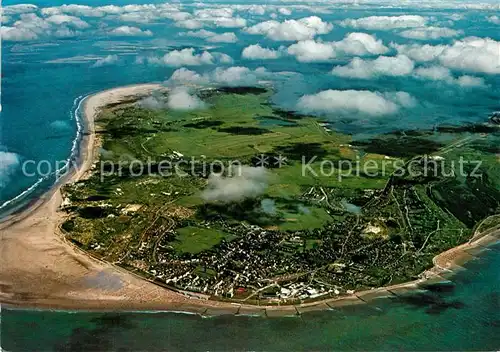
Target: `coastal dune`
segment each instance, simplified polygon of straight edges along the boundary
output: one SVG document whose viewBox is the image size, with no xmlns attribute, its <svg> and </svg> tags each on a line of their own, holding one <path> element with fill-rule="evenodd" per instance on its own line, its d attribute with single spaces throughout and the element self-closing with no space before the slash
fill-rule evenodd
<svg viewBox="0 0 500 352">
<path fill-rule="evenodd" d="M 66 214 L 59 209 L 62 202 L 60 190 L 63 183 L 78 181 L 85 177 L 94 164 L 99 144 L 94 133 L 94 122 L 102 107 L 138 96 L 146 96 L 157 90 L 166 89 L 158 84 L 145 84 L 108 90 L 88 97 L 84 102 L 84 118 L 86 132 L 81 142 L 80 167 L 26 210 L 7 219 L 0 223 L 0 302 L 13 306 L 66 309 L 133 310 L 158 310 L 185 311 L 202 314 L 250 314 L 264 311 L 266 315 L 296 315 L 308 310 L 328 309 L 338 305 L 364 303 L 368 296 L 378 297 L 392 294 L 398 290 L 413 288 L 426 279 L 400 285 L 362 292 L 340 299 L 331 298 L 327 300 L 298 306 L 258 307 L 193 298 L 187 295 L 166 289 L 113 265 L 93 258 L 66 242 L 58 229 Z M 496 229 L 483 236 L 479 233 L 468 243 L 437 256 L 434 261 L 435 267 L 422 277 L 439 278 L 440 273 L 447 271 L 466 257 L 471 256 L 467 251 L 472 248 L 481 248 L 488 243 L 498 241 L 500 230 Z"/>
</svg>

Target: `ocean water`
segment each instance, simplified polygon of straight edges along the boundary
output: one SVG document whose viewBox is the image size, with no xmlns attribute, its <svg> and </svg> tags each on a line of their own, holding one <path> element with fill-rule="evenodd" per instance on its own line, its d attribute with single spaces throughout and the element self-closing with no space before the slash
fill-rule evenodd
<svg viewBox="0 0 500 352">
<path fill-rule="evenodd" d="M 2 67 L 0 127 L 0 215 L 4 215 L 46 191 L 54 183 L 54 175 L 40 176 L 59 167 L 72 156 L 78 129 L 75 111 L 81 99 L 91 93 L 122 85 L 165 81 L 180 67 L 144 62 L 143 58 L 160 57 L 173 50 L 194 47 L 196 54 L 204 51 L 224 53 L 235 61 L 231 64 L 201 64 L 187 68 L 200 74 L 213 72 L 216 67 L 242 66 L 253 71 L 262 66 L 268 71 L 261 79 L 273 81 L 277 89 L 272 101 L 283 108 L 295 109 L 298 97 L 330 89 L 378 91 L 382 94 L 400 91 L 410 94 L 415 102 L 393 114 L 378 116 L 355 112 L 339 112 L 326 116 L 334 128 L 360 138 L 397 129 L 429 128 L 440 123 L 465 123 L 484 122 L 492 111 L 500 110 L 500 76 L 491 63 L 491 56 L 480 57 L 466 68 L 450 68 L 453 81 L 422 79 L 412 74 L 400 76 L 377 76 L 370 79 L 343 78 L 329 74 L 334 65 L 347 65 L 353 56 L 340 56 L 324 62 L 301 62 L 287 54 L 275 60 L 246 60 L 241 57 L 242 50 L 252 43 L 276 50 L 294 43 L 275 41 L 261 35 L 251 35 L 238 28 L 208 27 L 216 33 L 235 32 L 238 38 L 236 43 L 209 43 L 206 39 L 183 36 L 189 29 L 178 28 L 171 19 L 127 20 L 119 16 L 91 17 L 76 15 L 89 24 L 89 28 L 78 29 L 81 33 L 63 38 L 54 35 L 55 27 L 41 30 L 37 39 L 17 41 L 4 40 L 2 44 Z M 500 258 L 497 246 L 487 251 L 453 279 L 456 289 L 436 295 L 445 302 L 432 307 L 424 303 L 405 304 L 389 301 L 380 301 L 361 308 L 347 308 L 329 312 L 307 314 L 301 317 L 267 319 L 247 317 L 224 317 L 206 318 L 168 313 L 145 314 L 137 313 L 106 314 L 16 310 L 2 309 L 1 346 L 5 351 L 51 350 L 56 351 L 83 350 L 216 350 L 239 349 L 274 350 L 395 350 L 494 350 L 500 348 Z M 325 1 L 253 2 L 281 7 L 295 6 L 290 16 L 268 9 L 264 14 L 244 12 L 236 14 L 248 21 L 249 26 L 269 20 L 274 12 L 277 22 L 315 15 L 335 25 L 329 33 L 316 36 L 325 41 L 339 41 L 352 31 L 373 34 L 391 49 L 386 55 L 397 54 L 390 44 L 447 45 L 467 37 L 489 38 L 500 42 L 499 24 L 492 18 L 500 15 L 500 10 L 496 1 L 469 1 L 473 6 L 463 9 L 464 1 L 411 1 L 402 9 L 399 2 L 387 0 L 374 7 L 363 1 L 338 3 Z M 372 16 L 395 16 L 404 14 L 425 16 L 429 26 L 448 27 L 457 31 L 457 36 L 423 40 L 409 39 L 398 34 L 403 30 L 365 29 L 340 26 L 339 22 L 345 19 Z M 152 31 L 152 36 L 109 36 L 109 30 L 124 25 Z M 455 83 L 458 76 L 466 74 L 484 80 L 481 87 L 463 87 Z M 27 11 L 41 17 L 43 7 L 63 5 L 61 0 L 32 1 L 39 9 Z M 23 163 L 31 160 L 42 166 L 42 170 L 31 177 L 22 171 Z M 3 26 L 15 26 L 23 14 L 16 10 L 3 18 Z M 210 8 L 249 4 L 241 1 L 204 1 Z M 156 0 L 112 1 L 115 6 L 164 3 Z M 102 0 L 81 0 L 73 2 L 94 7 L 112 4 Z M 204 7 L 198 3 L 184 1 L 182 11 L 191 12 Z M 3 0 L 3 6 L 19 4 L 19 0 Z M 437 63 L 418 62 L 416 67 L 427 67 Z M 112 56 L 109 62 L 99 61 Z M 362 59 L 377 58 L 369 55 Z"/>
<path fill-rule="evenodd" d="M 438 292 L 415 298 L 404 303 L 388 299 L 381 299 L 362 306 L 340 308 L 336 310 L 303 314 L 299 317 L 270 318 L 237 316 L 225 316 L 205 318 L 195 315 L 168 313 L 99 313 L 9 310 L 3 307 L 0 327 L 2 348 L 6 351 L 148 351 L 255 350 L 284 351 L 297 350 L 407 350 L 415 351 L 498 350 L 500 346 L 500 243 L 484 251 L 479 258 L 467 263 L 465 269 L 451 278 L 453 284 Z"/>
</svg>

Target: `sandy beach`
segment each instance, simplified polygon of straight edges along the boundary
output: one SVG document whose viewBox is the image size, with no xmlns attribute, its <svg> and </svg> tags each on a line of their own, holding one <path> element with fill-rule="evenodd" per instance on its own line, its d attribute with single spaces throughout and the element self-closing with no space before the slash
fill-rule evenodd
<svg viewBox="0 0 500 352">
<path fill-rule="evenodd" d="M 441 279 L 440 275 L 458 267 L 465 261 L 474 257 L 471 253 L 499 240 L 500 229 L 496 228 L 484 234 L 476 234 L 470 242 L 434 257 L 434 268 L 423 274 L 422 280 L 358 293 L 347 297 L 330 299 L 298 306 L 260 307 L 191 298 L 182 294 L 158 286 L 111 264 L 96 260 L 64 241 L 58 229 L 66 213 L 58 210 L 62 202 L 60 189 L 63 182 L 74 182 L 83 178 L 94 165 L 98 143 L 94 133 L 94 121 L 101 107 L 124 100 L 133 96 L 144 96 L 163 88 L 160 84 L 146 84 L 108 90 L 88 97 L 84 103 L 85 135 L 81 143 L 80 167 L 26 210 L 0 222 L 0 302 L 10 306 L 78 310 L 157 310 L 184 311 L 208 315 L 217 314 L 233 314 L 294 315 L 310 310 L 327 309 L 346 304 L 357 304 L 383 296 L 392 295 L 414 288 L 427 279 Z"/>
</svg>

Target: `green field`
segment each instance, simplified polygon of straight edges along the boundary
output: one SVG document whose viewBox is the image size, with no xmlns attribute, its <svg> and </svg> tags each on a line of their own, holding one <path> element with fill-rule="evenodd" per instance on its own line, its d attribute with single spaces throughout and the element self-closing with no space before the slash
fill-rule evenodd
<svg viewBox="0 0 500 352">
<path fill-rule="evenodd" d="M 229 234 L 216 229 L 212 229 L 189 226 L 189 227 L 178 228 L 176 231 L 177 233 L 176 239 L 173 246 L 176 251 L 195 254 L 205 250 L 208 250 L 220 243 L 222 239 L 229 241 L 234 238 L 234 235 Z"/>
<path fill-rule="evenodd" d="M 270 280 L 301 280 L 322 290 L 329 284 L 357 289 L 402 282 L 413 278 L 432 265 L 432 256 L 468 240 L 474 231 L 497 226 L 500 209 L 500 165 L 498 158 L 499 133 L 482 134 L 453 129 L 437 134 L 426 131 L 388 134 L 361 141 L 353 141 L 351 136 L 332 131 L 316 118 L 282 110 L 272 105 L 270 89 L 253 89 L 248 92 L 225 90 L 202 90 L 197 93 L 208 108 L 192 111 L 148 110 L 129 102 L 108 107 L 102 111 L 97 130 L 103 141 L 101 155 L 91 178 L 63 188 L 68 217 L 62 227 L 68 239 L 82 248 L 103 259 L 163 280 L 175 278 L 175 285 L 182 289 L 230 295 L 237 286 L 247 287 L 249 292 Z M 481 161 L 479 178 L 460 174 L 459 160 Z M 428 160 L 424 154 L 444 163 L 435 167 L 436 175 L 406 173 L 425 170 Z M 250 175 L 230 176 L 228 165 L 236 161 L 247 167 Z M 226 170 L 222 178 L 213 177 L 219 170 L 220 162 Z M 259 167 L 262 160 L 268 161 L 265 170 Z M 170 167 L 164 170 L 161 166 L 165 160 Z M 453 169 L 457 174 L 442 175 Z"/>
</svg>

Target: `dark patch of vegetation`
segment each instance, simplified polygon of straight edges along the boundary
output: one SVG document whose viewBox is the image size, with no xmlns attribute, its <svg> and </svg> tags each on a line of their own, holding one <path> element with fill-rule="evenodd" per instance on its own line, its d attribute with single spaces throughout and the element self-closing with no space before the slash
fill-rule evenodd
<svg viewBox="0 0 500 352">
<path fill-rule="evenodd" d="M 288 120 L 299 120 L 307 117 L 307 115 L 302 114 L 295 111 L 289 111 L 278 108 L 274 108 L 273 111 L 273 113 L 277 116 L 281 117 Z"/>
<path fill-rule="evenodd" d="M 246 222 L 260 226 L 277 225 L 281 222 L 279 218 L 266 213 L 262 209 L 258 200 L 254 199 L 248 199 L 238 203 L 207 203 L 198 207 L 196 217 L 203 220 L 210 220 L 214 221 L 221 220 L 241 222 Z"/>
<path fill-rule="evenodd" d="M 395 131 L 387 133 L 386 135 L 389 136 L 408 137 L 406 136 L 415 137 L 419 137 L 432 135 L 435 131 L 423 130 L 397 130 L 399 131 Z"/>
<path fill-rule="evenodd" d="M 85 219 L 90 219 L 103 218 L 111 214 L 113 214 L 113 210 L 108 208 L 102 207 L 95 207 L 89 206 L 91 207 L 87 207 L 79 208 L 78 211 L 79 216 Z"/>
<path fill-rule="evenodd" d="M 444 146 L 438 142 L 422 138 L 412 137 L 396 137 L 394 138 L 377 138 L 366 141 L 356 141 L 352 142 L 353 145 L 362 147 L 366 152 L 398 157 L 414 157 L 418 155 L 434 153 Z"/>
<path fill-rule="evenodd" d="M 96 134 L 107 135 L 114 139 L 119 139 L 128 136 L 138 135 L 143 134 L 153 134 L 158 132 L 158 129 L 148 128 L 143 128 L 135 126 L 108 126 L 105 131 L 96 131 Z"/>
<path fill-rule="evenodd" d="M 498 212 L 500 205 L 500 193 L 490 182 L 486 172 L 480 177 L 468 176 L 465 183 L 463 183 L 455 179 L 446 180 L 436 185 L 429 191 L 429 195 L 437 204 L 451 213 L 464 224 L 471 228 L 479 221 Z"/>
<path fill-rule="evenodd" d="M 439 132 L 446 133 L 462 133 L 466 132 L 473 133 L 491 133 L 500 132 L 500 130 L 497 126 L 493 126 L 485 124 L 469 124 L 461 126 L 439 126 L 435 129 Z"/>
<path fill-rule="evenodd" d="M 102 195 L 93 195 L 86 198 L 86 201 L 100 201 L 107 200 L 111 197 L 108 196 Z"/>
<path fill-rule="evenodd" d="M 223 93 L 236 94 L 241 95 L 245 95 L 249 94 L 258 95 L 263 94 L 267 92 L 267 89 L 259 87 L 242 86 L 240 87 L 222 87 L 217 89 L 218 92 Z"/>
<path fill-rule="evenodd" d="M 61 226 L 61 227 L 64 231 L 69 232 L 73 231 L 75 228 L 75 223 L 73 219 L 69 219 L 71 220 L 66 220 Z"/>
<path fill-rule="evenodd" d="M 223 128 L 218 128 L 218 131 L 237 135 L 261 135 L 267 133 L 271 133 L 272 131 L 265 129 L 257 127 L 235 126 L 231 127 Z"/>
<path fill-rule="evenodd" d="M 222 125 L 223 123 L 222 121 L 216 120 L 205 120 L 203 121 L 202 121 L 194 123 L 189 123 L 184 125 L 184 127 L 199 129 L 203 129 L 217 127 Z"/>
<path fill-rule="evenodd" d="M 110 109 L 114 108 L 118 106 L 122 106 L 126 104 L 131 104 L 136 102 L 139 100 L 135 97 L 128 99 L 123 99 L 119 101 L 114 103 L 110 103 L 105 106 L 104 109 Z"/>
<path fill-rule="evenodd" d="M 495 143 L 491 143 L 487 141 L 477 141 L 475 142 L 470 144 L 469 146 L 481 152 L 493 154 L 497 154 L 500 153 L 500 144 Z"/>
<path fill-rule="evenodd" d="M 294 143 L 294 144 L 283 146 L 279 146 L 275 148 L 274 152 L 283 155 L 292 160 L 300 160 L 304 157 L 308 159 L 315 157 L 317 157 L 317 160 L 321 160 L 324 157 L 329 154 L 323 147 L 321 143 Z"/>
</svg>

